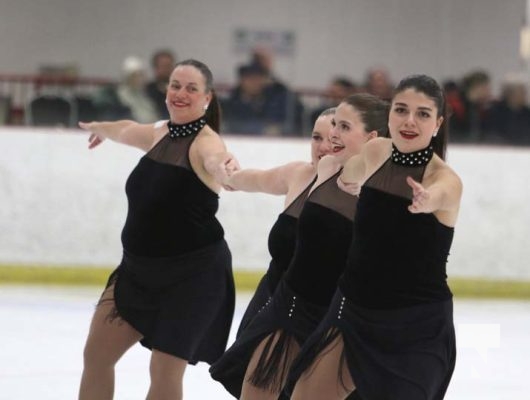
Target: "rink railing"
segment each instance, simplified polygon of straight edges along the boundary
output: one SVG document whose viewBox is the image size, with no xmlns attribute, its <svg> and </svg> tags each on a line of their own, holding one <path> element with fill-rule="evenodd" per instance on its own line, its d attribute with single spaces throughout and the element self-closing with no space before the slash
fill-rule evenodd
<svg viewBox="0 0 530 400">
<path fill-rule="evenodd" d="M 141 155 L 140 151 L 109 142 L 92 151 L 87 150 L 87 136 L 76 130 L 13 128 L 2 127 L 0 131 L 0 192 L 2 228 L 0 232 L 0 265 L 44 265 L 53 266 L 76 265 L 111 268 L 121 257 L 120 233 L 125 217 L 127 204 L 124 192 L 125 180 Z M 530 235 L 530 209 L 527 204 L 530 197 L 530 187 L 527 183 L 530 169 L 530 148 L 455 145 L 448 148 L 448 162 L 460 175 L 464 183 L 464 194 L 459 220 L 455 230 L 454 244 L 448 263 L 448 276 L 467 278 L 530 281 L 530 270 L 526 267 L 530 254 L 528 239 Z M 268 266 L 267 234 L 283 205 L 281 197 L 235 192 L 221 193 L 219 217 L 225 229 L 227 240 L 232 250 L 235 270 L 260 272 Z M 237 137 L 226 135 L 228 148 L 239 158 L 242 167 L 267 168 L 294 160 L 306 160 L 310 157 L 308 140 Z"/>
</svg>

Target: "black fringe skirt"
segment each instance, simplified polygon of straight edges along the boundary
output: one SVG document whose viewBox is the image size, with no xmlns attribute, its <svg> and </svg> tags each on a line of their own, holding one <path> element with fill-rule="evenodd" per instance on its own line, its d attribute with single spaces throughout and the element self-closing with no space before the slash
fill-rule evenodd
<svg viewBox="0 0 530 400">
<path fill-rule="evenodd" d="M 353 304 L 338 290 L 326 316 L 318 328 L 306 342 L 299 355 L 293 364 L 286 388 L 287 393 L 291 392 L 296 382 L 304 372 L 311 373 L 309 369 L 324 349 L 341 335 L 344 343 L 343 357 L 356 387 L 355 393 L 363 399 L 376 400 L 439 400 L 443 399 L 454 370 L 456 358 L 456 345 L 454 328 L 452 299 L 442 302 L 422 304 L 404 308 L 381 310 L 366 309 Z"/>
<path fill-rule="evenodd" d="M 155 349 L 185 359 L 191 364 L 204 361 L 210 364 L 219 358 L 225 350 L 232 321 L 235 303 L 235 290 L 231 262 L 231 254 L 226 242 L 223 240 L 210 246 L 188 253 L 174 257 L 154 258 L 138 257 L 125 251 L 121 263 L 108 280 L 107 287 L 114 285 L 115 316 L 120 317 L 143 335 L 141 344 L 150 349 Z"/>
<path fill-rule="evenodd" d="M 294 340 L 300 347 L 317 326 L 327 311 L 327 307 L 319 306 L 303 300 L 292 291 L 283 280 L 279 285 L 271 299 L 254 317 L 233 344 L 220 359 L 211 366 L 210 371 L 212 378 L 218 381 L 236 398 L 240 397 L 247 367 L 256 348 L 267 336 L 271 335 L 266 345 L 264 353 L 269 356 L 260 360 L 251 378 L 252 384 L 263 389 L 280 392 L 283 380 L 287 377 L 286 357 L 290 352 L 290 347 Z M 276 332 L 280 335 L 275 337 L 271 334 Z"/>
</svg>

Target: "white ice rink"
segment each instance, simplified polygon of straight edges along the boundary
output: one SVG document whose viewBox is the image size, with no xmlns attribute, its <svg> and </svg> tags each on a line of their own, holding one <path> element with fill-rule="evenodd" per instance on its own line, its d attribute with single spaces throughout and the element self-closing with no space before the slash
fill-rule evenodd
<svg viewBox="0 0 530 400">
<path fill-rule="evenodd" d="M 76 398 L 82 363 L 82 350 L 93 308 L 99 294 L 99 289 L 91 287 L 76 288 L 68 287 L 0 286 L 0 400 L 8 400 L 71 400 Z M 458 341 L 458 356 L 456 370 L 446 398 L 450 400 L 530 400 L 530 302 L 506 301 L 473 301 L 456 299 L 455 304 L 455 319 Z M 149 352 L 137 345 L 120 362 L 117 367 L 116 400 L 144 399 L 148 384 L 148 366 Z M 207 365 L 200 364 L 187 370 L 185 380 L 185 399 L 232 399 L 221 386 L 209 378 Z M 249 297 L 242 293 L 238 298 L 234 327 L 238 324 Z"/>
</svg>

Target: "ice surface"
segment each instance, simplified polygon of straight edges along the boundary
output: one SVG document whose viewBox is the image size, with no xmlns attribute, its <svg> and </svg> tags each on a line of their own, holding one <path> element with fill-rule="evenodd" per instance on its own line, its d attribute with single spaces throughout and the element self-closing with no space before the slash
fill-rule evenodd
<svg viewBox="0 0 530 400">
<path fill-rule="evenodd" d="M 0 400 L 9 399 L 70 400 L 76 398 L 82 365 L 82 351 L 93 308 L 99 295 L 99 289 L 94 288 L 19 286 L 0 286 Z M 530 369 L 530 302 L 506 301 L 476 301 L 455 299 L 455 319 L 458 341 L 458 353 L 457 366 L 446 399 L 451 400 L 469 400 L 473 399 L 490 400 L 526 400 L 530 391 L 530 381 L 527 376 Z M 134 346 L 117 365 L 115 398 L 121 400 L 144 399 L 148 386 L 148 375 L 149 351 L 139 346 Z M 222 386 L 210 379 L 206 363 L 187 368 L 184 385 L 185 399 L 231 399 Z M 238 294 L 234 328 L 238 324 L 249 298 L 249 293 Z"/>
</svg>

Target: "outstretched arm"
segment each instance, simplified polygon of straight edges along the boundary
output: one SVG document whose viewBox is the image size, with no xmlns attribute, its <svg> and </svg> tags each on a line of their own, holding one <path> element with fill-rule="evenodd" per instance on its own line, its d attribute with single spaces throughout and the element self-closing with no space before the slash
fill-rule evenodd
<svg viewBox="0 0 530 400">
<path fill-rule="evenodd" d="M 366 173 L 365 156 L 363 152 L 359 153 L 361 154 L 355 155 L 348 159 L 344 166 L 343 170 L 339 178 L 343 183 L 347 184 L 351 184 L 353 183 L 358 184 L 364 181 L 365 173 Z"/>
<path fill-rule="evenodd" d="M 413 191 L 413 196 L 412 203 L 408 208 L 411 213 L 430 213 L 438 211 L 453 211 L 458 209 L 462 193 L 462 184 L 458 176 L 448 169 L 445 169 L 437 173 L 433 183 L 424 186 L 410 177 L 407 177 L 407 182 Z"/>
<path fill-rule="evenodd" d="M 281 166 L 266 170 L 254 169 L 244 169 L 229 175 L 226 185 L 232 190 L 239 190 L 247 192 L 257 192 L 278 195 L 283 195 L 287 194 L 292 174 L 296 168 L 306 164 L 302 162 L 293 162 Z"/>
<path fill-rule="evenodd" d="M 317 179 L 314 185 L 312 190 L 319 186 L 326 181 L 332 176 L 338 172 L 341 167 L 343 167 L 341 160 L 337 157 L 333 155 L 326 155 L 319 161 L 317 171 Z M 337 183 L 340 189 L 352 195 L 358 195 L 360 186 L 356 183 L 346 183 L 341 180 L 341 175 L 337 179 Z"/>
<path fill-rule="evenodd" d="M 215 180 L 217 184 L 224 186 L 229 175 L 240 169 L 239 163 L 238 162 L 234 155 L 228 152 L 224 143 L 217 133 L 211 131 L 200 136 L 196 139 L 198 154 L 199 154 L 203 170 Z"/>
<path fill-rule="evenodd" d="M 360 153 L 349 158 L 345 164 L 342 172 L 338 180 L 338 184 L 341 189 L 353 195 L 359 193 L 362 186 L 368 177 L 372 174 L 382 161 L 387 158 L 391 148 L 391 141 L 386 138 L 375 138 L 363 145 Z"/>
<path fill-rule="evenodd" d="M 233 190 L 227 183 L 229 176 L 240 169 L 239 163 L 235 156 L 225 150 L 205 155 L 204 164 L 204 168 L 215 180 L 218 183 L 227 190 Z"/>
<path fill-rule="evenodd" d="M 139 148 L 147 152 L 153 145 L 155 138 L 155 129 L 154 124 L 139 124 L 130 120 L 121 120 L 112 122 L 79 122 L 79 126 L 83 129 L 91 133 L 89 140 L 89 149 L 92 149 L 99 145 L 103 140 L 108 139 L 124 144 Z"/>
</svg>

